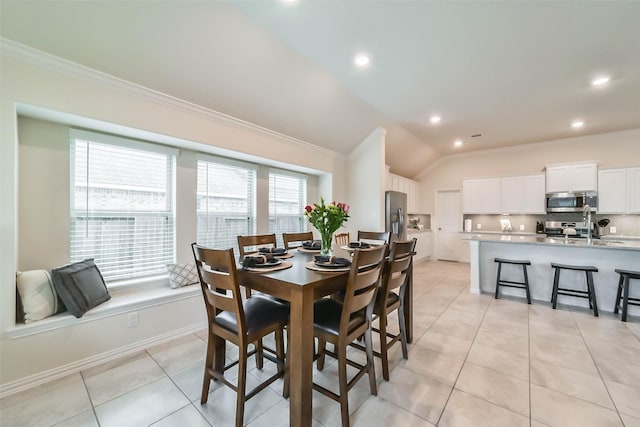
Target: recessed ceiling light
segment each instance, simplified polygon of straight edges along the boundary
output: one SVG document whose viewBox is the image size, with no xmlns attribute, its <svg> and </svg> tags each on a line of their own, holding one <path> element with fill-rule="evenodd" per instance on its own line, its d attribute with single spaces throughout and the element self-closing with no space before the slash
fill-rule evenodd
<svg viewBox="0 0 640 427">
<path fill-rule="evenodd" d="M 574 120 L 571 124 L 572 127 L 578 129 L 578 128 L 582 128 L 584 125 L 584 121 L 580 120 Z"/>
<path fill-rule="evenodd" d="M 434 115 L 430 117 L 430 121 L 432 124 L 436 124 L 440 123 L 441 119 L 442 118 L 438 115 Z"/>
<path fill-rule="evenodd" d="M 453 147 L 461 147 L 463 145 L 463 141 L 461 140 L 455 140 L 453 145 L 455 146 Z"/>
<path fill-rule="evenodd" d="M 608 76 L 601 76 L 596 78 L 591 81 L 592 86 L 601 86 L 606 84 L 610 81 L 610 77 Z"/>
<path fill-rule="evenodd" d="M 357 54 L 354 58 L 354 64 L 359 67 L 363 68 L 369 65 L 371 60 L 369 55 L 364 53 L 359 53 L 361 54 Z"/>
</svg>

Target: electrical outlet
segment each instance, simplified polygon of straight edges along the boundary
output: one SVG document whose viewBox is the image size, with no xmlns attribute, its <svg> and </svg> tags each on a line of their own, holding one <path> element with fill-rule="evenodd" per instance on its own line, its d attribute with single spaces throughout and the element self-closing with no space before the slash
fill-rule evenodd
<svg viewBox="0 0 640 427">
<path fill-rule="evenodd" d="M 617 230 L 615 226 L 610 226 L 609 228 L 610 234 L 616 234 Z"/>
<path fill-rule="evenodd" d="M 476 227 L 479 231 L 482 227 L 483 226 L 479 223 L 478 224 L 477 222 Z"/>
<path fill-rule="evenodd" d="M 137 326 L 139 322 L 139 319 L 138 312 L 130 312 L 132 313 L 128 313 L 127 322 L 127 326 L 130 328 Z"/>
<path fill-rule="evenodd" d="M 519 230 L 521 231 L 525 231 L 525 226 L 526 225 L 522 224 L 519 226 Z"/>
</svg>

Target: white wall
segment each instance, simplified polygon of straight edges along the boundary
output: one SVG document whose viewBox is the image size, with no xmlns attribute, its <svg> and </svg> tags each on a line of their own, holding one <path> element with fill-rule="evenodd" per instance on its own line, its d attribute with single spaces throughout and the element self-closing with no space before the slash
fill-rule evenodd
<svg viewBox="0 0 640 427">
<path fill-rule="evenodd" d="M 385 138 L 386 130 L 378 128 L 365 138 L 349 155 L 347 163 L 348 202 L 351 206 L 351 216 L 346 226 L 352 236 L 357 235 L 357 229 L 364 230 L 377 231 L 384 230 L 384 192 L 386 184 L 385 151 Z"/>
<path fill-rule="evenodd" d="M 54 194 L 41 194 L 42 200 L 28 199 L 23 201 L 18 191 L 19 179 L 51 179 L 61 182 L 68 171 L 68 161 L 62 151 L 57 138 L 38 138 L 38 131 L 57 136 L 62 130 L 53 124 L 48 130 L 34 128 L 36 145 L 27 147 L 19 153 L 27 158 L 37 152 L 50 154 L 51 163 L 43 162 L 31 171 L 31 165 L 18 169 L 17 107 L 19 103 L 149 132 L 213 147 L 220 148 L 319 171 L 321 192 L 332 198 L 346 199 L 345 156 L 248 124 L 223 118 L 218 114 L 74 65 L 50 56 L 27 50 L 3 45 L 0 61 L 0 84 L 2 91 L 0 110 L 0 319 L 2 356 L 0 362 L 0 388 L 26 380 L 38 381 L 42 376 L 80 366 L 83 360 L 187 329 L 202 324 L 204 317 L 201 298 L 193 298 L 140 310 L 140 325 L 135 328 L 126 328 L 126 313 L 52 331 L 11 339 L 5 332 L 15 324 L 15 273 L 18 266 L 18 233 L 19 227 L 18 208 L 23 202 L 30 216 L 23 221 L 43 220 L 42 231 L 67 240 L 68 218 L 62 218 L 60 212 L 47 219 L 49 204 L 68 204 L 68 196 L 59 198 Z M 178 246 L 188 244 L 195 228 L 195 224 L 185 220 L 178 228 Z M 20 258 L 29 259 L 28 246 L 40 252 L 47 249 L 37 247 L 37 241 L 20 242 Z M 179 203 L 193 205 L 194 194 L 181 191 Z M 67 253 L 47 255 L 53 264 L 67 262 Z M 186 156 L 178 161 L 179 172 L 190 161 Z M 195 177 L 184 174 L 186 185 L 193 185 Z M 39 204 L 40 212 L 28 208 Z M 46 227 L 63 228 L 52 231 Z"/>
<path fill-rule="evenodd" d="M 462 189 L 462 181 L 472 178 L 511 176 L 542 172 L 545 166 L 551 164 L 596 160 L 599 167 L 623 167 L 640 165 L 640 129 L 550 141 L 501 149 L 480 151 L 457 155 L 447 156 L 438 161 L 436 165 L 418 175 L 417 180 L 421 182 L 422 207 L 425 213 L 434 214 L 435 189 Z"/>
</svg>

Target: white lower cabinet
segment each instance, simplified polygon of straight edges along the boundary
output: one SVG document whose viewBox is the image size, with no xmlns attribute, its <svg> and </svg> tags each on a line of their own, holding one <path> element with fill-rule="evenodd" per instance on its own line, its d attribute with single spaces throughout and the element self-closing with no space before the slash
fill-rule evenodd
<svg viewBox="0 0 640 427">
<path fill-rule="evenodd" d="M 417 238 L 416 247 L 416 254 L 414 257 L 414 262 L 420 261 L 426 259 L 431 258 L 433 249 L 433 235 L 432 231 L 425 231 L 417 233 L 409 233 L 408 236 L 409 239 L 413 238 Z"/>
</svg>

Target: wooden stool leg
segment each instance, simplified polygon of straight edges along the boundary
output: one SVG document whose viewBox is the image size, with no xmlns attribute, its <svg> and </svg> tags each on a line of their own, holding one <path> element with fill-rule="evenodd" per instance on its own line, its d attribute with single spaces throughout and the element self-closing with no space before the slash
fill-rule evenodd
<svg viewBox="0 0 640 427">
<path fill-rule="evenodd" d="M 622 311 L 622 321 L 626 322 L 627 318 L 627 313 L 629 294 L 630 281 L 630 277 L 629 275 L 625 275 L 624 280 L 624 293 Z"/>
<path fill-rule="evenodd" d="M 495 299 L 498 299 L 499 295 L 499 288 L 501 273 L 501 269 L 502 263 L 498 262 L 498 267 L 496 279 Z"/>
<path fill-rule="evenodd" d="M 589 298 L 590 302 L 592 299 L 593 306 L 594 316 L 597 317 L 599 316 L 598 312 L 597 301 L 594 284 L 593 280 L 593 276 L 591 271 L 587 271 L 587 281 L 589 292 Z"/>
<path fill-rule="evenodd" d="M 558 284 L 559 280 L 560 270 L 559 268 L 555 268 L 554 279 L 552 295 L 552 299 L 551 300 L 553 309 L 556 309 L 558 292 Z"/>
<path fill-rule="evenodd" d="M 620 275 L 618 285 L 616 300 L 615 301 L 614 314 L 618 314 L 619 310 L 619 306 L 621 302 L 624 281 L 624 277 L 621 273 Z"/>
<path fill-rule="evenodd" d="M 523 267 L 524 277 L 524 281 L 526 293 L 527 301 L 530 306 L 531 303 L 531 299 L 529 285 L 528 276 L 527 271 L 526 264 L 523 264 L 522 267 Z"/>
</svg>

